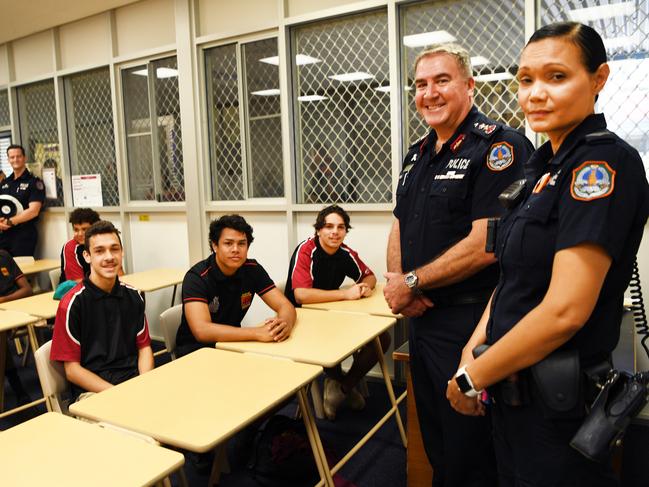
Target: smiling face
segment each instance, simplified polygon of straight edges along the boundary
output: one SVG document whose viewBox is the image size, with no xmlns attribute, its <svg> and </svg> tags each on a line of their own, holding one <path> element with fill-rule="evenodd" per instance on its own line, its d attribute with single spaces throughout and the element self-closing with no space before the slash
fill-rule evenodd
<svg viewBox="0 0 649 487">
<path fill-rule="evenodd" d="M 84 258 L 91 268 L 90 277 L 91 281 L 100 287 L 104 287 L 101 283 L 114 282 L 122 263 L 123 253 L 122 246 L 116 233 L 102 233 L 91 236 L 89 240 L 88 251 L 84 251 Z"/>
<path fill-rule="evenodd" d="M 14 172 L 20 173 L 24 170 L 26 162 L 26 157 L 21 149 L 17 148 L 11 148 L 7 153 L 8 160 Z"/>
<path fill-rule="evenodd" d="M 91 223 L 87 222 L 76 224 L 72 224 L 73 230 L 73 237 L 76 242 L 80 245 L 84 245 L 85 241 L 85 236 L 86 230 L 91 227 Z"/>
<path fill-rule="evenodd" d="M 222 230 L 217 243 L 212 242 L 212 248 L 215 253 L 215 258 L 218 266 L 223 273 L 228 276 L 234 274 L 245 262 L 247 258 L 248 247 L 249 249 L 246 233 L 227 227 Z"/>
<path fill-rule="evenodd" d="M 417 64 L 415 75 L 415 104 L 418 112 L 430 127 L 434 129 L 440 139 L 447 140 L 452 135 L 471 109 L 473 97 L 474 82 L 473 78 L 468 78 L 461 68 L 458 62 L 452 55 L 445 53 L 436 53 L 423 57 Z"/>
<path fill-rule="evenodd" d="M 325 218 L 324 226 L 316 231 L 321 247 L 329 254 L 335 253 L 342 244 L 347 233 L 346 225 L 341 215 L 334 213 L 330 213 Z"/>
<path fill-rule="evenodd" d="M 518 74 L 519 86 L 518 97 L 519 103 L 532 129 L 536 132 L 547 133 L 555 153 L 567 135 L 589 115 L 594 113 L 595 97 L 603 88 L 609 73 L 608 64 L 602 64 L 595 73 L 590 73 L 585 66 L 580 48 L 565 38 L 557 37 L 545 39 L 529 44 L 522 53 Z"/>
</svg>

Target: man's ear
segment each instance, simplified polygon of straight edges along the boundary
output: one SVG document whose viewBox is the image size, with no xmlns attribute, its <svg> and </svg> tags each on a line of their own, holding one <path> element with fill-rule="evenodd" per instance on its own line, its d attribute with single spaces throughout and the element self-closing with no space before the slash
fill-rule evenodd
<svg viewBox="0 0 649 487">
<path fill-rule="evenodd" d="M 89 252 L 86 250 L 84 250 L 83 253 L 84 260 L 85 260 L 87 264 L 90 264 L 91 260 Z"/>
</svg>

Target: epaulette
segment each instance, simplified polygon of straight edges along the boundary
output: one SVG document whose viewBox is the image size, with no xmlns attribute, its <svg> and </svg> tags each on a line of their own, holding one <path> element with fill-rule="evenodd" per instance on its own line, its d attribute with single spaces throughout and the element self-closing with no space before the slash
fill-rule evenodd
<svg viewBox="0 0 649 487">
<path fill-rule="evenodd" d="M 476 121 L 471 129 L 472 132 L 484 138 L 488 139 L 492 137 L 502 126 L 502 125 L 495 123 L 488 123 Z"/>
<path fill-rule="evenodd" d="M 430 134 L 430 132 L 427 132 L 426 134 L 418 139 L 413 143 L 410 145 L 408 149 L 409 151 L 417 146 L 419 146 Z"/>
<path fill-rule="evenodd" d="M 585 140 L 587 144 L 592 145 L 607 143 L 611 141 L 615 141 L 616 137 L 614 133 L 605 129 L 600 131 L 590 133 L 585 136 Z"/>
</svg>

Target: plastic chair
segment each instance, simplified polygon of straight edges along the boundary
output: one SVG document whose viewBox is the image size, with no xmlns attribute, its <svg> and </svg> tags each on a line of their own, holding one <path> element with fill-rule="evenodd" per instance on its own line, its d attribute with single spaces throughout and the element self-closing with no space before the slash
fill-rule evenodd
<svg viewBox="0 0 649 487">
<path fill-rule="evenodd" d="M 61 270 L 60 268 L 56 268 L 49 271 L 49 276 L 52 287 L 52 290 L 56 290 L 60 282 L 61 274 Z"/>
<path fill-rule="evenodd" d="M 160 316 L 160 324 L 162 328 L 166 348 L 171 357 L 172 361 L 176 359 L 175 348 L 176 350 L 176 334 L 181 322 L 182 312 L 182 304 L 178 304 L 164 311 Z"/>
<path fill-rule="evenodd" d="M 34 355 L 36 366 L 42 390 L 46 400 L 48 410 L 68 415 L 68 406 L 67 401 L 62 401 L 61 394 L 67 390 L 69 385 L 65 375 L 64 368 L 62 363 L 50 360 L 51 339 L 37 349 Z"/>
</svg>

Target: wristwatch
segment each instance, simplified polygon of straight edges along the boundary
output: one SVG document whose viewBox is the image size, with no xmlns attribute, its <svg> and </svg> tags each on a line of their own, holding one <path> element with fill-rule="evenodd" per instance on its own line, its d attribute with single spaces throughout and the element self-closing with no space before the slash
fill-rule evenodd
<svg viewBox="0 0 649 487">
<path fill-rule="evenodd" d="M 469 375 L 466 371 L 466 366 L 462 366 L 456 373 L 455 378 L 457 384 L 459 388 L 462 393 L 469 397 L 476 397 L 483 391 L 476 391 Z"/>
<path fill-rule="evenodd" d="M 406 274 L 405 273 L 404 279 L 405 283 L 411 290 L 416 291 L 419 289 L 417 288 L 418 282 L 418 278 L 415 272 L 416 271 L 412 271 Z"/>
</svg>

